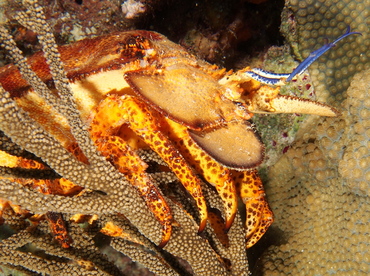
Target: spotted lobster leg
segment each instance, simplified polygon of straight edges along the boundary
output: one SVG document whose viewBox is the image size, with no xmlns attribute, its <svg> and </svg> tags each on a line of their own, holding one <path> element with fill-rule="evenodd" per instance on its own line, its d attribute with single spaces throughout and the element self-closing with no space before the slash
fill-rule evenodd
<svg viewBox="0 0 370 276">
<path fill-rule="evenodd" d="M 207 206 L 200 187 L 200 181 L 193 170 L 167 137 L 161 132 L 153 110 L 149 109 L 146 104 L 137 98 L 127 95 L 121 96 L 111 95 L 106 98 L 100 103 L 91 123 L 91 132 L 92 138 L 97 144 L 103 155 L 107 156 L 128 178 L 139 190 L 151 210 L 163 226 L 163 233 L 161 245 L 164 246 L 171 234 L 172 216 L 170 210 L 160 192 L 151 183 L 151 179 L 145 173 L 146 165 L 139 165 L 144 163 L 126 144 L 124 140 L 117 136 L 114 136 L 116 130 L 124 124 L 126 124 L 148 145 L 156 152 L 158 153 L 176 175 L 187 190 L 194 199 L 199 209 L 201 221 L 199 227 L 199 231 L 204 230 L 207 220 Z M 146 191 L 151 188 L 150 194 Z"/>
<path fill-rule="evenodd" d="M 64 248 L 69 248 L 72 242 L 73 242 L 71 238 L 68 234 L 68 231 L 65 222 L 61 213 L 51 212 L 47 212 L 46 215 L 46 220 L 48 221 L 50 228 L 51 229 L 55 240 Z"/>
<path fill-rule="evenodd" d="M 250 171 L 233 172 L 236 185 L 239 194 L 241 198 L 246 206 L 246 235 L 247 241 L 246 245 L 248 249 L 253 246 L 264 234 L 272 223 L 273 221 L 273 214 L 265 198 L 265 194 L 262 182 L 258 175 L 257 170 L 248 170 Z"/>
<path fill-rule="evenodd" d="M 162 226 L 162 240 L 158 247 L 164 247 L 170 238 L 172 231 L 172 220 L 173 220 L 170 209 L 166 203 L 165 200 L 160 192 L 154 184 L 152 178 L 144 171 L 148 167 L 145 162 L 141 160 L 139 156 L 130 148 L 128 146 L 124 140 L 117 136 L 111 136 L 107 137 L 103 137 L 95 141 L 98 148 L 108 160 L 112 162 L 119 171 L 124 174 L 129 181 L 136 187 L 145 201 L 149 209 L 150 209 Z"/>
<path fill-rule="evenodd" d="M 233 179 L 230 170 L 214 160 L 199 147 L 190 137 L 188 133 L 187 128 L 171 120 L 166 120 L 172 130 L 169 135 L 171 139 L 177 146 L 181 153 L 192 166 L 203 176 L 206 181 L 215 187 L 223 202 L 225 213 L 225 221 L 224 230 L 228 230 L 231 226 L 235 217 L 237 210 L 237 195 Z"/>
</svg>

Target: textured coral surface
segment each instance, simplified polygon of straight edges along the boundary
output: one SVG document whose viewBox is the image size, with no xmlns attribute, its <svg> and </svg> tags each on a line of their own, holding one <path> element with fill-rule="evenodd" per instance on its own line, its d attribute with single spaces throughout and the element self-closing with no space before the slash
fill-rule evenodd
<svg viewBox="0 0 370 276">
<path fill-rule="evenodd" d="M 368 275 L 370 268 L 370 204 L 369 193 L 370 173 L 369 169 L 370 159 L 369 143 L 370 135 L 370 70 L 366 70 L 355 75 L 347 92 L 347 98 L 342 104 L 343 116 L 336 118 L 319 118 L 305 130 L 311 128 L 296 143 L 271 169 L 269 175 L 270 180 L 267 190 L 269 201 L 275 214 L 275 227 L 283 231 L 279 245 L 271 246 L 261 260 L 263 275 Z"/>
<path fill-rule="evenodd" d="M 333 1 L 292 1 L 286 1 L 281 28 L 296 55 L 304 57 L 324 43 L 326 38 L 330 41 L 349 26 L 352 30 L 361 32 L 363 36 L 355 36 L 338 44 L 311 66 L 309 70 L 318 99 L 338 106 L 344 115 L 337 118 L 320 118 L 310 117 L 306 125 L 301 127 L 293 147 L 270 169 L 266 192 L 275 216 L 274 231 L 270 232 L 274 240 L 259 262 L 259 273 L 263 275 L 368 275 L 370 271 L 369 246 L 370 240 L 369 173 L 370 155 L 369 149 L 370 127 L 370 101 L 369 94 L 370 84 L 369 15 L 369 0 L 360 2 L 347 0 Z"/>
<path fill-rule="evenodd" d="M 287 0 L 285 6 L 285 10 L 283 14 L 282 30 L 291 43 L 296 43 L 303 58 L 307 57 L 314 49 L 318 49 L 320 45 L 324 44 L 326 39 L 330 41 L 344 32 L 349 25 L 353 31 L 362 32 L 362 36 L 354 36 L 330 50 L 330 52 L 320 58 L 318 62 L 312 65 L 309 70 L 313 79 L 316 90 L 319 92 L 321 101 L 328 98 L 329 103 L 332 104 L 343 99 L 343 93 L 348 87 L 352 77 L 355 73 L 368 68 L 370 59 L 369 14 L 369 0 L 362 1 L 344 0 L 331 0 L 327 1 L 319 0 L 313 1 Z"/>
</svg>

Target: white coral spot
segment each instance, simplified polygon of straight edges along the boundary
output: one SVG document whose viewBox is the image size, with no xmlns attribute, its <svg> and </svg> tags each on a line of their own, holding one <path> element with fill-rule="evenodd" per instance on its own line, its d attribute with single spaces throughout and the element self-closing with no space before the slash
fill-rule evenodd
<svg viewBox="0 0 370 276">
<path fill-rule="evenodd" d="M 121 6 L 123 14 L 124 14 L 126 19 L 132 19 L 139 16 L 139 14 L 144 13 L 146 10 L 145 5 L 139 1 L 131 0 L 127 0 Z"/>
</svg>

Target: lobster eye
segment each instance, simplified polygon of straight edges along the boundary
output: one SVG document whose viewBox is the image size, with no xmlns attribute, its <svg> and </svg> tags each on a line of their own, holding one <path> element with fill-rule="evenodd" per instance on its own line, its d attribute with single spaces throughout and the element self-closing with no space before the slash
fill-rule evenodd
<svg viewBox="0 0 370 276">
<path fill-rule="evenodd" d="M 127 37 L 124 43 L 121 44 L 122 49 L 120 49 L 122 57 L 126 58 L 141 59 L 146 56 L 146 50 L 151 49 L 151 46 L 149 40 L 140 35 L 132 36 Z"/>
<path fill-rule="evenodd" d="M 136 41 L 135 37 L 130 37 L 129 39 L 128 37 L 126 44 L 128 48 L 132 48 L 136 47 Z"/>
</svg>

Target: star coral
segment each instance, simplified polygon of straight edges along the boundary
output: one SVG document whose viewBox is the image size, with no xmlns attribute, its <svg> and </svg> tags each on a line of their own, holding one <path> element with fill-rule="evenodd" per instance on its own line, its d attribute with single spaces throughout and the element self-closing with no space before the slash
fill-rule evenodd
<svg viewBox="0 0 370 276">
<path fill-rule="evenodd" d="M 369 68 L 370 56 L 369 17 L 369 1 L 360 2 L 351 0 L 332 0 L 328 1 L 322 0 L 309 1 L 291 0 L 286 0 L 285 7 L 282 16 L 282 24 L 281 29 L 283 34 L 292 46 L 296 56 L 306 58 L 317 46 L 318 38 L 329 39 L 335 37 L 346 29 L 350 25 L 352 29 L 362 33 L 362 36 L 354 37 L 341 46 L 333 49 L 329 54 L 324 57 L 320 58 L 321 62 L 313 65 L 309 70 L 315 86 L 319 100 L 326 100 L 331 104 L 343 100 L 343 94 L 348 87 L 354 74 L 365 69 Z"/>
<path fill-rule="evenodd" d="M 305 56 L 316 47 L 317 37 L 332 37 L 337 27 L 344 29 L 349 25 L 364 34 L 345 45 L 336 47 L 329 55 L 320 59 L 322 63 L 315 65 L 308 70 L 311 74 L 318 99 L 327 99 L 330 103 L 339 107 L 344 116 L 334 119 L 314 119 L 300 127 L 300 133 L 295 143 L 271 170 L 269 176 L 270 180 L 266 188 L 269 201 L 276 216 L 275 239 L 259 263 L 261 275 L 367 275 L 370 270 L 368 257 L 370 211 L 368 194 L 369 188 L 369 115 L 369 75 L 370 57 L 368 20 L 370 11 L 362 6 L 368 4 L 350 0 L 328 1 L 286 1 L 281 29 L 298 57 L 301 50 L 305 50 Z"/>
<path fill-rule="evenodd" d="M 283 231 L 283 235 L 277 245 L 270 246 L 260 261 L 263 275 L 368 275 L 370 268 L 369 252 L 370 238 L 370 209 L 369 190 L 370 177 L 369 170 L 370 156 L 369 152 L 370 124 L 370 70 L 365 70 L 355 75 L 346 94 L 347 98 L 342 104 L 343 116 L 336 118 L 321 118 L 317 120 L 309 127 L 310 131 L 303 133 L 296 143 L 271 169 L 269 176 L 270 181 L 267 190 L 269 201 L 275 213 L 276 219 L 275 227 Z"/>
</svg>

